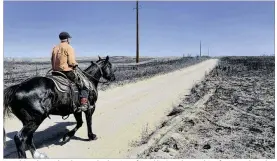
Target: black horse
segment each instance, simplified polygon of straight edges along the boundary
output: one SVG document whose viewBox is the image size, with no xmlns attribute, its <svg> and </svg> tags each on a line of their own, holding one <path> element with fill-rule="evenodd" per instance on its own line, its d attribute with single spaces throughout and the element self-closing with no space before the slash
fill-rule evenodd
<svg viewBox="0 0 277 161">
<path fill-rule="evenodd" d="M 63 92 L 59 91 L 55 82 L 47 77 L 34 77 L 19 84 L 8 87 L 4 91 L 4 117 L 8 116 L 12 113 L 23 123 L 23 127 L 14 137 L 14 141 L 16 145 L 18 156 L 20 158 L 26 158 L 26 154 L 25 151 L 29 149 L 34 159 L 35 158 L 47 158 L 47 156 L 37 151 L 33 142 L 33 135 L 41 123 L 50 115 L 56 115 L 65 116 L 73 114 L 77 122 L 77 124 L 75 128 L 64 135 L 63 141 L 68 141 L 83 124 L 81 111 L 72 111 L 72 103 L 79 104 L 78 97 L 74 99 L 70 90 Z M 115 81 L 114 71 L 112 65 L 109 61 L 108 55 L 105 59 L 100 58 L 95 62 L 92 61 L 89 67 L 83 71 L 79 70 L 96 89 L 94 94 L 90 94 L 89 101 L 92 106 L 85 113 L 87 123 L 88 135 L 89 140 L 93 140 L 97 139 L 96 135 L 92 131 L 92 118 L 95 108 L 95 103 L 97 99 L 97 87 L 101 77 L 109 81 Z M 5 136 L 5 128 L 4 130 L 4 138 Z"/>
</svg>

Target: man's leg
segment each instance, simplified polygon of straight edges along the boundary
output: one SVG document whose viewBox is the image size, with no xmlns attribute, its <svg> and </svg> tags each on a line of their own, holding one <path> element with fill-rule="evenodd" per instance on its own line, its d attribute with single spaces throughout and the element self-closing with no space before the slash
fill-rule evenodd
<svg viewBox="0 0 277 161">
<path fill-rule="evenodd" d="M 79 94 L 80 100 L 80 104 L 81 104 L 80 108 L 82 111 L 86 111 L 88 108 L 88 92 L 83 85 L 83 87 L 80 87 L 80 83 L 81 84 L 78 80 L 76 76 L 73 72 L 74 71 L 69 71 L 67 72 L 63 72 L 68 78 L 69 79 L 73 82 L 77 84 L 78 87 L 79 85 L 80 92 L 80 96 Z"/>
<path fill-rule="evenodd" d="M 89 94 L 87 90 L 83 88 L 80 93 L 80 95 L 81 107 L 80 107 L 82 111 L 86 111 L 88 108 L 88 96 Z"/>
</svg>

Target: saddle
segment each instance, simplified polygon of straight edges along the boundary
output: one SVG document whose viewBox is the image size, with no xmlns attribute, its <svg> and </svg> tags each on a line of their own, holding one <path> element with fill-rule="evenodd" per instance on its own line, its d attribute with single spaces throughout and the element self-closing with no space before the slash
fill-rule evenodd
<svg viewBox="0 0 277 161">
<path fill-rule="evenodd" d="M 56 88 L 59 92 L 66 93 L 70 93 L 72 100 L 72 106 L 76 108 L 76 104 L 75 103 L 77 102 L 77 106 L 79 105 L 79 101 L 76 101 L 76 102 L 73 100 L 79 100 L 79 88 L 75 83 L 68 79 L 66 75 L 61 72 L 57 71 L 52 71 L 51 74 L 46 74 L 46 78 L 48 78 L 52 80 L 55 84 Z M 75 73 L 80 80 L 81 78 L 81 86 L 85 86 L 90 92 L 91 93 L 93 93 L 93 96 L 97 98 L 97 89 L 80 70 L 76 70 L 78 71 Z"/>
<path fill-rule="evenodd" d="M 68 79 L 65 74 L 61 73 L 63 72 L 56 71 L 52 71 L 52 74 L 46 75 L 47 78 L 51 79 L 55 83 L 57 90 L 63 93 L 66 93 L 72 90 L 74 91 L 72 92 L 78 92 L 78 88 L 76 84 Z"/>
</svg>

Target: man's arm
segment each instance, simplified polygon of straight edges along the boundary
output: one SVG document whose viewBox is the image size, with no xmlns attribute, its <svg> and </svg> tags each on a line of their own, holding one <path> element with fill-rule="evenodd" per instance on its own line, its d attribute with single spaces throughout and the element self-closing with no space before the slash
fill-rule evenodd
<svg viewBox="0 0 277 161">
<path fill-rule="evenodd" d="M 55 46 L 52 50 L 51 55 L 51 60 L 52 68 L 54 68 L 54 52 Z"/>
<path fill-rule="evenodd" d="M 72 67 L 74 67 L 78 65 L 78 63 L 76 62 L 74 49 L 70 46 L 68 49 L 68 65 Z"/>
<path fill-rule="evenodd" d="M 54 67 L 53 64 L 53 52 L 52 54 L 51 59 L 52 69 Z"/>
</svg>

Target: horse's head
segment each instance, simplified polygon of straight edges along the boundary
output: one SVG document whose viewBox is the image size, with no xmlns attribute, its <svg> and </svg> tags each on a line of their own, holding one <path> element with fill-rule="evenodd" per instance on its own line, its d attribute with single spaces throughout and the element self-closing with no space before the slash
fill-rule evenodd
<svg viewBox="0 0 277 161">
<path fill-rule="evenodd" d="M 95 70 L 99 70 L 101 75 L 100 77 L 102 77 L 107 80 L 110 81 L 114 81 L 115 79 L 115 74 L 114 76 L 115 69 L 114 71 L 112 65 L 109 60 L 109 56 L 108 56 L 104 59 L 102 59 L 99 55 L 99 60 L 98 60 L 95 62 L 91 61 L 91 65 L 87 70 L 88 73 L 92 75 L 92 74 Z"/>
</svg>

